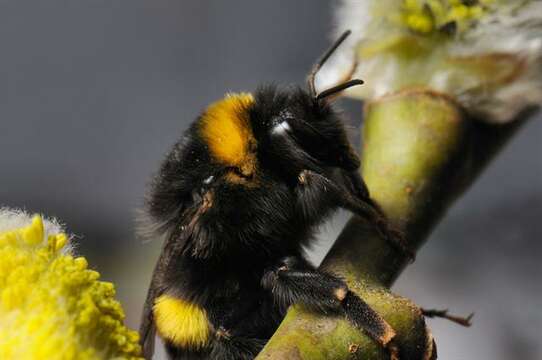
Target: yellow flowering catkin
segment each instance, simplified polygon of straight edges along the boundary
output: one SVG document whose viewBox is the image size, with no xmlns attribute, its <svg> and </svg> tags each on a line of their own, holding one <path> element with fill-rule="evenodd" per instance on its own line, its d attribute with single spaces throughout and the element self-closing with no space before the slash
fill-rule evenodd
<svg viewBox="0 0 542 360">
<path fill-rule="evenodd" d="M 68 241 L 67 235 L 61 233 L 45 235 L 42 218 L 35 215 L 30 225 L 0 234 L 0 358 L 5 360 L 46 359 L 140 359 L 140 347 L 138 343 L 138 333 L 123 326 L 124 313 L 120 304 L 114 299 L 115 289 L 112 283 L 98 281 L 100 274 L 87 268 L 87 260 L 81 256 L 76 258 L 62 251 Z"/>
<path fill-rule="evenodd" d="M 402 23 L 409 29 L 419 34 L 430 34 L 447 24 L 454 23 L 457 31 L 462 32 L 470 27 L 486 13 L 492 10 L 495 0 L 464 1 L 456 0 L 403 0 L 402 7 Z"/>
</svg>

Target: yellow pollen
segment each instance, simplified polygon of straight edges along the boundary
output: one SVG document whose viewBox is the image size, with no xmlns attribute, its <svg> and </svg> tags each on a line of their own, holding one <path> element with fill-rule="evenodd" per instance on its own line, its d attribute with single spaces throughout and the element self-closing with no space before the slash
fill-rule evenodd
<svg viewBox="0 0 542 360">
<path fill-rule="evenodd" d="M 73 258 L 65 247 L 70 241 L 64 233 L 48 233 L 40 216 L 35 216 L 29 225 L 6 232 L 0 232 L 0 359 L 45 359 L 58 360 L 123 359 L 132 360 L 141 359 L 138 333 L 123 326 L 124 313 L 120 304 L 114 298 L 115 292 L 113 284 L 99 281 L 99 273 L 88 269 L 87 259 L 80 257 Z"/>
</svg>

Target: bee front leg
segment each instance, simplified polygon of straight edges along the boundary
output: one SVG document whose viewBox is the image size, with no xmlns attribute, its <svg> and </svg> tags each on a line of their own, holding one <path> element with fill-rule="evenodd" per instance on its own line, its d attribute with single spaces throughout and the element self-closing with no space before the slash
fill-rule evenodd
<svg viewBox="0 0 542 360">
<path fill-rule="evenodd" d="M 358 296 L 350 290 L 344 281 L 333 275 L 316 269 L 302 257 L 285 257 L 278 265 L 268 270 L 262 278 L 262 286 L 271 291 L 274 298 L 280 305 L 287 307 L 293 304 L 301 304 L 314 311 L 325 314 L 338 315 L 342 314 L 356 327 L 363 330 L 382 345 L 389 348 L 392 354 L 396 354 L 396 347 L 391 347 L 390 341 L 395 337 L 395 332 L 385 320 Z"/>
<path fill-rule="evenodd" d="M 380 236 L 388 241 L 395 246 L 401 251 L 413 262 L 415 258 L 415 253 L 408 245 L 401 232 L 393 228 L 379 206 L 369 196 L 368 191 L 361 177 L 358 173 L 352 172 L 344 177 L 351 183 L 343 186 L 333 181 L 329 178 L 321 174 L 308 170 L 304 170 L 299 175 L 297 192 L 299 196 L 303 213 L 310 214 L 314 211 L 315 204 L 323 203 L 330 207 L 341 207 L 352 212 L 362 218 L 367 220 L 373 225 Z"/>
</svg>

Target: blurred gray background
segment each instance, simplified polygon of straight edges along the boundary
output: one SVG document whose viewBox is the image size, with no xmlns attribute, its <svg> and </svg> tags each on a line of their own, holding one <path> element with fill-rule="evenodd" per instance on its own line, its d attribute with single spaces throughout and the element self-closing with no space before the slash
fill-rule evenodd
<svg viewBox="0 0 542 360">
<path fill-rule="evenodd" d="M 51 0 L 0 0 L 0 204 L 44 213 L 62 219 L 78 237 L 78 249 L 107 280 L 115 282 L 130 326 L 138 327 L 139 313 L 160 243 L 143 244 L 133 235 L 134 210 L 140 205 L 146 184 L 166 151 L 204 107 L 228 91 L 252 91 L 260 82 L 302 83 L 309 68 L 330 41 L 333 2 L 308 0 L 281 1 Z M 542 311 L 542 264 L 542 123 L 538 118 L 525 125 L 469 191 L 451 210 L 419 253 L 417 262 L 409 267 L 393 289 L 426 307 L 448 307 L 456 314 L 475 312 L 474 324 L 469 330 L 441 320 L 429 320 L 442 359 L 542 359 Z M 322 258 L 349 215 L 341 212 L 325 228 L 312 254 L 315 262 Z M 360 126 L 362 104 L 350 101 L 341 102 L 352 126 Z"/>
</svg>

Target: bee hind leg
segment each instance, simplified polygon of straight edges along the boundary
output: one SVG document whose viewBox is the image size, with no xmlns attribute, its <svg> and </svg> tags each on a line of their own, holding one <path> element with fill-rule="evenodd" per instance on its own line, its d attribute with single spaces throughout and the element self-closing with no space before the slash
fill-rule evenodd
<svg viewBox="0 0 542 360">
<path fill-rule="evenodd" d="M 383 346 L 389 348 L 391 355 L 397 352 L 391 341 L 395 337 L 395 332 L 385 320 L 357 295 L 351 291 L 343 280 L 331 274 L 316 269 L 305 260 L 300 257 L 286 257 L 275 267 L 268 270 L 262 278 L 262 286 L 270 291 L 278 303 L 286 307 L 293 304 L 301 304 L 316 312 L 333 315 L 343 315 L 357 328 L 363 330 L 371 337 Z"/>
</svg>

